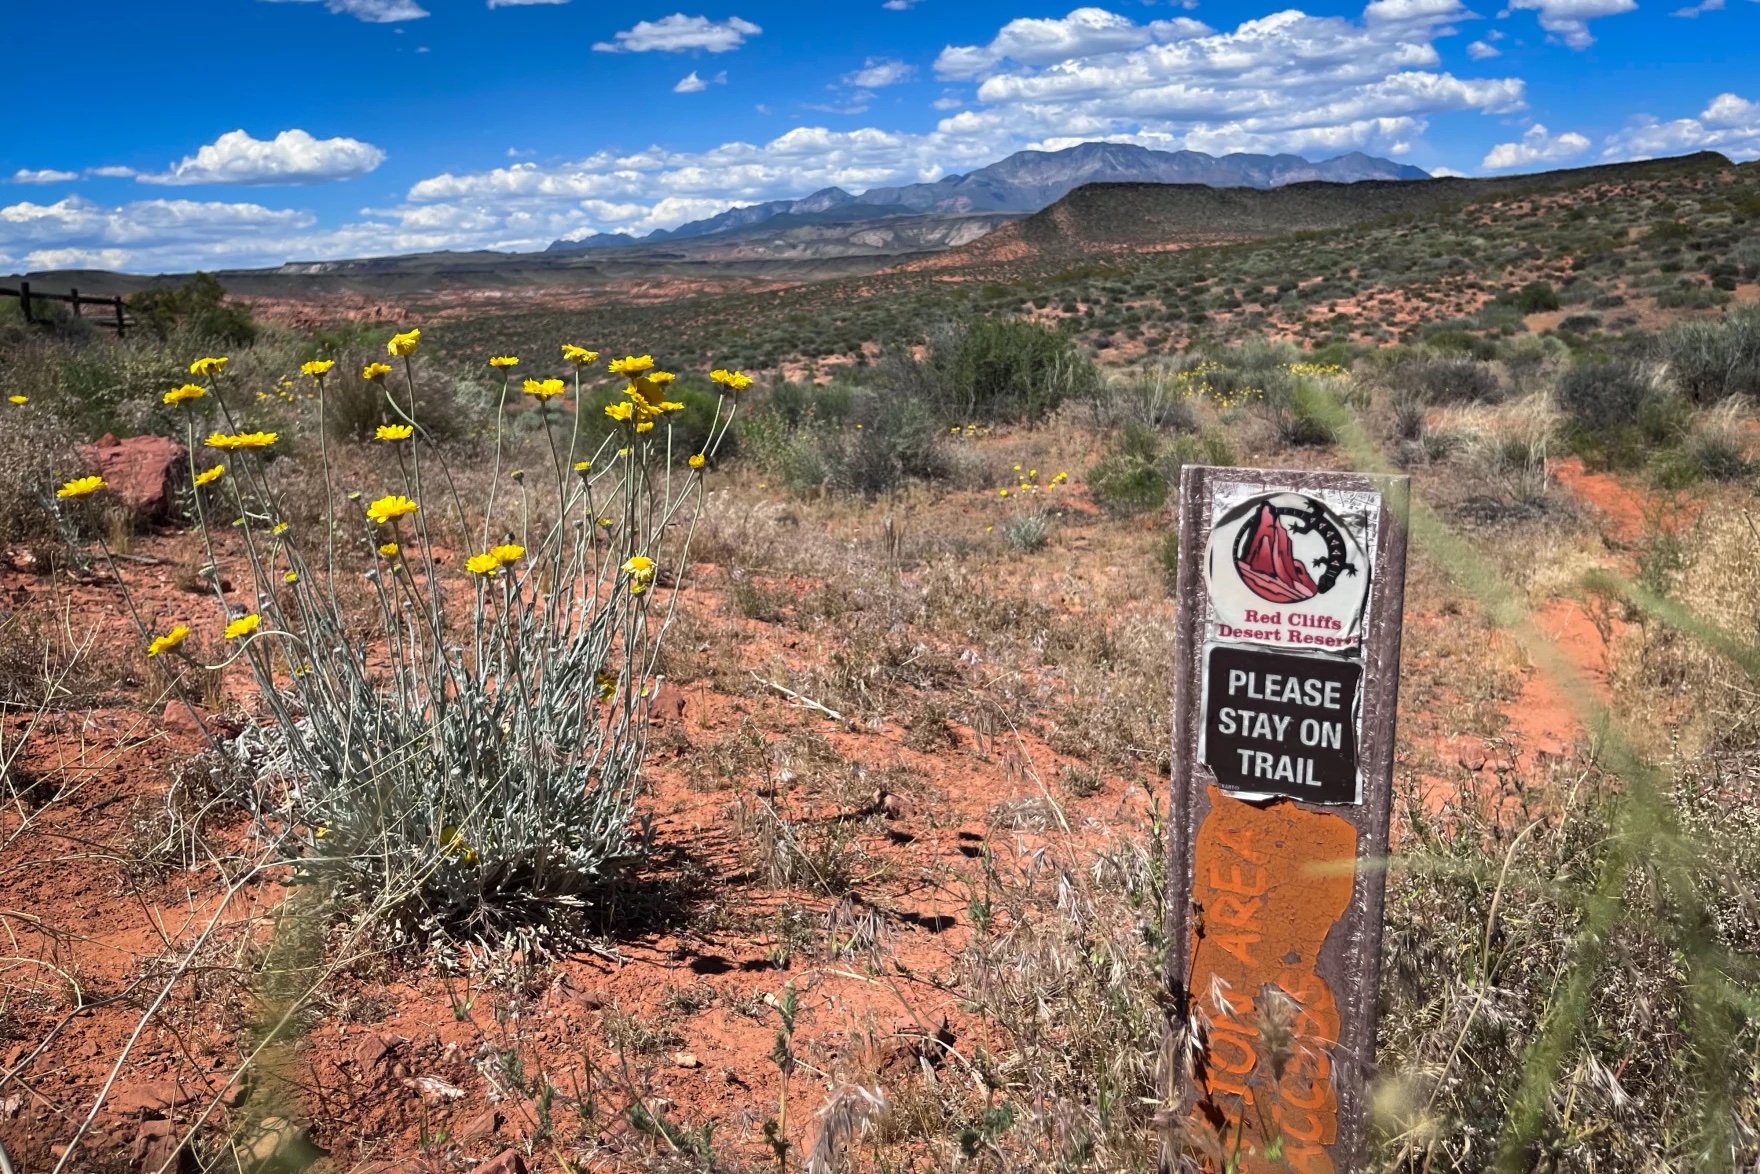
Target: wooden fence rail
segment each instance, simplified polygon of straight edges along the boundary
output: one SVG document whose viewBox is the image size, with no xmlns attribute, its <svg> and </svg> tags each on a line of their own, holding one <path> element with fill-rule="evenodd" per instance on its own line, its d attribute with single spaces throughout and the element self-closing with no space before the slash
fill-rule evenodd
<svg viewBox="0 0 1760 1174">
<path fill-rule="evenodd" d="M 98 297 L 80 294 L 77 289 L 71 289 L 67 295 L 37 292 L 32 290 L 29 282 L 21 281 L 17 289 L 0 287 L 0 295 L 19 299 L 23 320 L 28 324 L 38 320 L 33 316 L 32 301 L 51 301 L 70 304 L 75 317 L 82 317 L 81 306 L 108 308 L 113 312 L 113 319 L 94 317 L 94 323 L 114 327 L 120 339 L 126 333 L 125 300 L 121 297 Z"/>
</svg>

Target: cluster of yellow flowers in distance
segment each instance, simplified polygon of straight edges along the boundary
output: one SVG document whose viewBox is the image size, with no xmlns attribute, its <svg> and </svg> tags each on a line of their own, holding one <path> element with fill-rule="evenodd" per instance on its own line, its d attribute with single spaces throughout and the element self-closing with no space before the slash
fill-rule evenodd
<svg viewBox="0 0 1760 1174">
<path fill-rule="evenodd" d="M 402 517 L 415 512 L 420 508 L 417 503 L 403 495 L 394 494 L 384 496 L 370 503 L 366 511 L 369 518 L 376 523 L 383 525 L 394 519 Z"/>
<path fill-rule="evenodd" d="M 279 440 L 279 433 L 258 431 L 254 432 L 231 434 L 215 433 L 209 436 L 205 442 L 208 447 L 224 450 L 235 450 L 251 448 L 268 448 Z"/>
<path fill-rule="evenodd" d="M 1327 378 L 1335 378 L 1347 375 L 1348 371 L 1342 365 L 1327 363 L 1297 362 L 1288 365 L 1288 370 L 1297 375 Z"/>
</svg>

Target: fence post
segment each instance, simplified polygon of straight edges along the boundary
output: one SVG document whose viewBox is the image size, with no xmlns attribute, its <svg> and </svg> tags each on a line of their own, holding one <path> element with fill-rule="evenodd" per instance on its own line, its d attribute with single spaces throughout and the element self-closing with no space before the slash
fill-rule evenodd
<svg viewBox="0 0 1760 1174">
<path fill-rule="evenodd" d="M 117 336 L 120 340 L 124 335 L 125 330 L 124 307 L 124 300 L 120 295 L 112 299 L 115 312 Z"/>
<path fill-rule="evenodd" d="M 29 281 L 20 280 L 20 304 L 24 321 L 28 325 L 33 322 L 30 300 L 31 295 Z"/>
<path fill-rule="evenodd" d="M 82 316 L 80 310 L 80 300 L 77 288 L 70 288 L 70 292 L 69 299 L 74 317 L 78 318 Z"/>
</svg>

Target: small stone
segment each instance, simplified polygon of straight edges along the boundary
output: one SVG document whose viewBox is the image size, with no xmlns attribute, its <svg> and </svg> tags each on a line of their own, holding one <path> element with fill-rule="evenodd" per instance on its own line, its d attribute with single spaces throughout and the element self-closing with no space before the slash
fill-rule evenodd
<svg viewBox="0 0 1760 1174">
<path fill-rule="evenodd" d="M 458 1130 L 458 1138 L 465 1141 L 476 1140 L 492 1136 L 499 1132 L 505 1120 L 499 1109 L 492 1108 L 465 1122 Z"/>
<path fill-rule="evenodd" d="M 130 1085 L 112 1095 L 108 1102 L 108 1108 L 124 1116 L 139 1116 L 145 1118 L 162 1118 L 173 1109 L 194 1099 L 194 1090 L 185 1090 L 172 1081 L 166 1080 Z"/>
<path fill-rule="evenodd" d="M 168 1121 L 156 1120 L 142 1123 L 133 1141 L 130 1152 L 131 1168 L 144 1174 L 185 1174 L 194 1169 L 193 1157 L 181 1146 L 180 1127 Z"/>
<path fill-rule="evenodd" d="M 527 1168 L 522 1156 L 516 1150 L 509 1150 L 475 1168 L 475 1174 L 527 1174 Z"/>
<path fill-rule="evenodd" d="M 604 996 L 600 992 L 591 990 L 581 990 L 577 996 L 577 1000 L 582 1007 L 589 1010 L 600 1010 L 605 1004 Z"/>
<path fill-rule="evenodd" d="M 676 1066 L 686 1069 L 696 1069 L 701 1067 L 701 1061 L 694 1053 L 686 1052 L 680 1052 L 673 1055 L 673 1059 Z"/>
<path fill-rule="evenodd" d="M 87 467 L 102 477 L 115 497 L 145 520 L 159 520 L 167 515 L 180 472 L 186 469 L 186 449 L 176 441 L 156 436 L 137 436 L 118 440 L 108 433 L 97 444 L 80 446 L 80 453 Z"/>
</svg>

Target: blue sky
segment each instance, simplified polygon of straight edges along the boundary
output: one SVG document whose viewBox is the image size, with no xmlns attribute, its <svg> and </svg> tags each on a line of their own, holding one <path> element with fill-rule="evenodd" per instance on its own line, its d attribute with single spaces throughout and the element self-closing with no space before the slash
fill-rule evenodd
<svg viewBox="0 0 1760 1174">
<path fill-rule="evenodd" d="M 1123 1 L 1091 7 L 1023 0 L 717 0 L 714 8 L 663 0 L 184 0 L 155 4 L 85 0 L 76 26 L 49 5 L 15 5 L 8 20 L 11 102 L 0 128 L 0 271 L 86 266 L 157 272 L 442 249 L 539 249 L 555 238 L 669 227 L 736 203 L 939 178 L 1027 149 L 1105 138 L 1167 149 L 1290 151 L 1319 159 L 1357 148 L 1436 171 L 1482 174 L 1717 149 L 1739 160 L 1760 157 L 1760 0 L 1368 0 L 1310 0 L 1298 9 L 1235 0 Z M 102 29 L 105 55 L 135 63 L 94 85 L 92 31 Z M 17 94 L 38 94 L 20 118 Z"/>
</svg>

